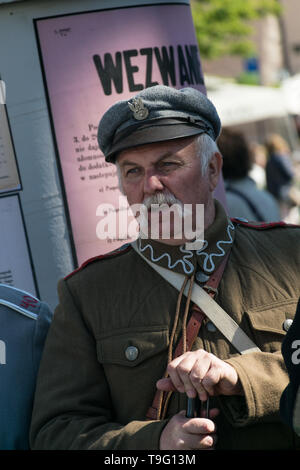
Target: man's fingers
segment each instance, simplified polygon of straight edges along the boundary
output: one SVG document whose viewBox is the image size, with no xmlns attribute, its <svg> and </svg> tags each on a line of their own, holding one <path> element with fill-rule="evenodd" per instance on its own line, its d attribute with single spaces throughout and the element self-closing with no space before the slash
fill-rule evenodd
<svg viewBox="0 0 300 470">
<path fill-rule="evenodd" d="M 194 434 L 196 435 L 189 435 L 185 442 L 186 447 L 184 448 L 187 450 L 213 450 L 217 440 L 217 438 L 216 434 L 202 435 L 198 435 Z"/>
<path fill-rule="evenodd" d="M 185 412 L 183 409 L 181 412 L 173 416 L 168 422 L 161 434 L 160 441 L 160 450 L 167 450 L 174 449 L 181 450 L 189 450 L 202 449 L 208 450 L 212 449 L 216 442 L 216 425 L 211 419 L 195 418 L 189 419 L 185 417 Z"/>
<path fill-rule="evenodd" d="M 217 439 L 216 432 L 216 425 L 211 419 L 199 418 L 193 418 L 189 419 L 185 417 L 185 411 L 180 412 L 182 424 L 182 429 L 185 434 L 186 440 L 186 448 L 193 450 L 196 449 L 211 449 L 215 444 Z M 213 415 L 218 413 L 219 410 L 215 409 L 211 410 Z"/>
<path fill-rule="evenodd" d="M 186 418 L 186 422 L 183 425 L 183 429 L 187 432 L 191 434 L 207 434 L 214 433 L 216 430 L 216 426 L 214 422 L 212 420 L 204 418 L 189 418 L 191 419 Z"/>
<path fill-rule="evenodd" d="M 210 365 L 211 360 L 209 355 L 205 355 L 200 360 L 194 353 L 188 353 L 180 358 L 182 360 L 172 361 L 168 367 L 168 372 L 173 383 L 177 390 L 181 392 L 185 392 L 190 398 L 194 398 L 198 394 L 202 393 L 202 399 L 206 398 L 205 389 L 201 384 L 201 380 L 205 375 Z"/>
<path fill-rule="evenodd" d="M 219 362 L 216 363 L 216 358 L 212 355 L 200 349 L 199 351 L 186 353 L 185 355 L 178 358 L 170 363 L 168 367 L 168 372 L 173 383 L 177 390 L 181 392 L 185 392 L 189 397 L 194 398 L 197 394 L 202 401 L 206 401 L 209 395 L 213 395 L 214 388 L 220 379 Z"/>
<path fill-rule="evenodd" d="M 177 390 L 175 386 L 173 384 L 171 379 L 169 378 L 162 378 L 157 381 L 156 385 L 159 390 L 166 391 L 175 391 Z"/>
<path fill-rule="evenodd" d="M 177 372 L 180 379 L 183 384 L 184 390 L 188 397 L 190 398 L 194 398 L 197 396 L 197 392 L 190 378 L 190 369 L 188 363 L 187 364 L 177 368 Z"/>
<path fill-rule="evenodd" d="M 223 394 L 226 395 L 243 394 L 242 388 L 239 382 L 237 373 L 233 367 L 209 353 L 203 350 L 196 350 L 198 351 L 188 352 L 171 361 L 167 369 L 169 375 L 168 379 L 172 382 L 174 388 L 170 385 L 169 381 L 158 381 L 157 385 L 159 389 L 169 391 L 176 390 L 182 393 L 186 393 L 189 398 L 194 398 L 198 395 L 201 401 L 206 401 L 209 395 Z"/>
<path fill-rule="evenodd" d="M 204 378 L 203 377 L 202 384 L 203 388 L 210 394 L 208 395 L 214 395 L 214 390 L 215 386 L 219 383 L 220 379 L 220 370 L 217 366 L 212 366 L 208 371 Z"/>
<path fill-rule="evenodd" d="M 183 429 L 187 436 L 188 436 L 186 442 L 188 448 L 192 450 L 197 449 L 212 449 L 215 444 L 217 439 L 216 432 L 216 426 L 214 422 L 209 419 L 197 418 L 187 419 L 183 426 Z"/>
<path fill-rule="evenodd" d="M 181 378 L 181 376 L 179 373 L 179 367 L 183 370 L 182 364 L 180 364 L 184 361 L 183 356 L 179 356 L 170 363 L 169 364 L 167 368 L 167 371 L 174 386 L 176 390 L 182 393 L 186 391 L 184 383 Z M 186 373 L 188 374 L 189 370 L 187 368 Z"/>
<path fill-rule="evenodd" d="M 208 398 L 208 389 L 207 391 L 203 382 L 203 378 L 204 378 L 206 373 L 210 366 L 210 360 L 208 356 L 200 360 L 198 359 L 195 363 L 190 373 L 190 378 L 191 382 L 197 393 L 201 401 L 206 401 Z"/>
<path fill-rule="evenodd" d="M 156 385 L 159 390 L 170 391 L 176 391 L 176 390 L 182 393 L 185 391 L 184 386 L 178 374 L 176 369 L 179 363 L 181 362 L 182 358 L 180 355 L 179 357 L 175 358 L 168 366 L 167 370 L 170 376 L 170 377 L 162 379 L 159 380 Z M 171 370 L 171 375 L 170 373 Z"/>
</svg>

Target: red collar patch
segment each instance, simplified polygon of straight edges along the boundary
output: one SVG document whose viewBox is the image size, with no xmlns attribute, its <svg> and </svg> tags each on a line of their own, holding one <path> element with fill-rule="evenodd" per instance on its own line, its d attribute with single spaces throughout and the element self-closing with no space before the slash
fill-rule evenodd
<svg viewBox="0 0 300 470">
<path fill-rule="evenodd" d="M 249 222 L 244 219 L 236 218 L 231 218 L 231 221 L 236 224 L 255 229 L 268 229 L 278 227 L 293 227 L 298 228 L 300 227 L 299 225 L 291 224 L 286 223 L 282 221 L 276 222 L 272 222 L 268 223 L 264 222 Z"/>
<path fill-rule="evenodd" d="M 66 280 L 73 275 L 83 269 L 88 265 L 96 261 L 104 259 L 108 259 L 116 256 L 122 253 L 126 253 L 127 252 L 132 248 L 130 244 L 126 244 L 111 252 L 91 258 L 86 261 L 79 267 L 70 273 L 65 277 L 64 276 L 64 280 Z"/>
</svg>

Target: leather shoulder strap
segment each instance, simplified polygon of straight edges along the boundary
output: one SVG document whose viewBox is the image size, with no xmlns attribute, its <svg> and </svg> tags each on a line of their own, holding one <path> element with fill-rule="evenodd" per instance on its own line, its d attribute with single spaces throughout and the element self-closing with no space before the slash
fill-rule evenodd
<svg viewBox="0 0 300 470">
<path fill-rule="evenodd" d="M 244 332 L 239 326 L 213 299 L 208 293 L 195 283 L 192 290 L 191 299 L 206 315 L 237 350 L 240 354 L 244 354 L 261 351 Z M 137 253 L 157 272 L 175 288 L 180 291 L 185 276 L 162 267 L 153 263 L 143 256 L 138 249 L 136 242 L 132 242 L 132 246 Z M 183 294 L 187 296 L 189 287 L 189 281 Z"/>
</svg>

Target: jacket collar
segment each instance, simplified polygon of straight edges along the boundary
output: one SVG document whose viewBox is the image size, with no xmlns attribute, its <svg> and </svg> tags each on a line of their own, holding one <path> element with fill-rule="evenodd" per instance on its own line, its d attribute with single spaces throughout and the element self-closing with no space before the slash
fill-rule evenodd
<svg viewBox="0 0 300 470">
<path fill-rule="evenodd" d="M 207 279 L 217 268 L 233 244 L 234 236 L 234 225 L 228 217 L 221 203 L 215 200 L 215 220 L 205 231 L 203 245 L 200 250 L 187 250 L 184 245 L 178 246 L 174 246 L 163 244 L 155 240 L 143 239 L 138 239 L 138 246 L 141 253 L 149 260 L 163 267 L 188 276 L 192 275 L 195 271 L 203 273 L 203 280 Z"/>
</svg>

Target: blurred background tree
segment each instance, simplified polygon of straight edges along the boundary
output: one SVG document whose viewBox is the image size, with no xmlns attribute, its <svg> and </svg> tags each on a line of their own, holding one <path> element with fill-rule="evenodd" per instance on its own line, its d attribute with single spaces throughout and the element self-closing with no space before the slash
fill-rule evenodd
<svg viewBox="0 0 300 470">
<path fill-rule="evenodd" d="M 235 55 L 243 57 L 251 57 L 255 52 L 255 46 L 252 40 L 250 39 L 253 32 L 253 27 L 250 22 L 270 14 L 279 15 L 281 11 L 281 7 L 278 0 L 191 0 L 191 8 L 201 57 L 205 59 L 213 59 L 227 55 Z"/>
</svg>

